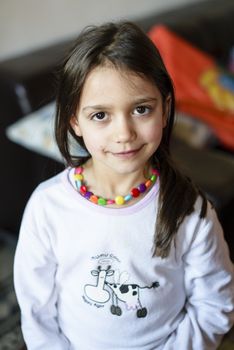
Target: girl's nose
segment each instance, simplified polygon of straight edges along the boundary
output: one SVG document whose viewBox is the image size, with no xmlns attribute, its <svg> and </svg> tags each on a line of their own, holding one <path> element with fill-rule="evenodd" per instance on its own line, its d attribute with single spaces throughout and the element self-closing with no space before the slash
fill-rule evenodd
<svg viewBox="0 0 234 350">
<path fill-rule="evenodd" d="M 136 138 L 136 131 L 133 124 L 132 119 L 131 121 L 130 117 L 120 117 L 114 127 L 115 129 L 115 134 L 116 142 L 120 143 L 124 143 L 132 141 Z"/>
</svg>

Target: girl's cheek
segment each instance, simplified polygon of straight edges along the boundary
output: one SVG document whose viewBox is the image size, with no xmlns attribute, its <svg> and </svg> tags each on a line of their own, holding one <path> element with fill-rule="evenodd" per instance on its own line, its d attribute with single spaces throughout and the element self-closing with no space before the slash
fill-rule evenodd
<svg viewBox="0 0 234 350">
<path fill-rule="evenodd" d="M 95 137 L 96 136 L 92 137 L 93 136 L 86 138 L 86 140 L 84 139 L 86 146 L 89 149 L 87 150 L 92 150 L 99 151 L 103 149 L 103 140 Z"/>
<path fill-rule="evenodd" d="M 154 126 L 154 128 L 149 129 L 146 135 L 145 135 L 148 139 L 150 141 L 157 141 L 157 139 L 161 138 L 162 134 L 162 126 Z"/>
</svg>

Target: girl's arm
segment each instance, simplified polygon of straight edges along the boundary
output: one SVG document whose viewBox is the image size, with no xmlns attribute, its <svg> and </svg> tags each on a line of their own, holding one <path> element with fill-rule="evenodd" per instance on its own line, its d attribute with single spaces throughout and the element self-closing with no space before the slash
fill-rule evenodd
<svg viewBox="0 0 234 350">
<path fill-rule="evenodd" d="M 184 280 L 187 297 L 184 318 L 177 329 L 172 335 L 164 349 L 197 350 L 203 350 L 216 349 L 222 338 L 222 335 L 228 332 L 232 325 L 234 320 L 234 295 L 233 272 L 233 265 L 230 260 L 226 242 L 224 241 L 222 229 L 219 223 L 215 212 L 209 205 L 208 210 L 207 217 L 201 220 L 200 224 L 197 230 L 194 234 L 189 250 L 183 255 L 184 267 L 185 271 Z M 189 235 L 189 224 L 186 231 Z"/>
<path fill-rule="evenodd" d="M 14 271 L 14 279 L 16 294 L 21 310 L 21 318 L 23 334 L 28 350 L 40 350 L 44 349 L 49 350 L 65 350 L 69 349 L 69 343 L 62 334 L 58 325 L 56 304 L 57 300 L 57 293 L 55 283 L 55 276 L 57 267 L 50 240 L 47 234 L 45 223 L 41 215 L 39 206 L 43 205 L 43 201 L 37 201 L 35 198 L 30 200 L 24 215 L 21 227 L 20 234 L 15 256 Z"/>
</svg>

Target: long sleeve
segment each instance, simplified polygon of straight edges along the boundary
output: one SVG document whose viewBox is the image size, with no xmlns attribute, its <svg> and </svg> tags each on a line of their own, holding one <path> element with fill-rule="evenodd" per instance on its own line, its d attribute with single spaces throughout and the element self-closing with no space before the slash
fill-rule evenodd
<svg viewBox="0 0 234 350">
<path fill-rule="evenodd" d="M 118 350 L 128 349 L 193 350 L 212 350 L 216 349 L 223 334 L 229 330 L 233 321 L 233 301 L 234 293 L 232 276 L 233 268 L 228 256 L 228 252 L 221 228 L 214 211 L 209 207 L 206 218 L 199 219 L 200 200 L 197 201 L 194 212 L 185 219 L 179 230 L 169 255 L 166 259 L 151 256 L 152 243 L 155 221 L 157 186 L 154 193 L 150 192 L 139 202 L 132 206 L 117 210 L 94 205 L 71 190 L 66 171 L 53 179 L 48 181 L 33 194 L 26 209 L 23 219 L 15 259 L 15 287 L 22 313 L 22 328 L 28 350 L 110 349 L 114 347 Z M 119 276 L 128 276 L 128 280 L 124 284 L 125 288 L 119 288 L 119 292 L 123 292 L 126 298 L 127 285 L 130 291 L 138 285 L 138 292 L 125 300 L 112 292 L 112 285 L 119 285 Z M 106 272 L 104 286 L 97 276 L 99 271 Z M 147 310 L 147 317 L 139 317 L 140 309 Z M 122 310 L 121 316 L 112 312 L 118 307 Z M 156 283 L 160 283 L 157 288 L 152 288 Z M 111 274 L 107 274 L 111 264 Z M 131 299 L 136 295 L 139 299 Z"/>
<path fill-rule="evenodd" d="M 189 248 L 183 256 L 184 270 L 184 281 L 187 298 L 187 302 L 185 306 L 183 319 L 166 344 L 164 350 L 174 349 L 187 350 L 206 350 L 217 349 L 222 337 L 232 326 L 234 319 L 234 297 L 233 274 L 233 265 L 229 258 L 229 254 L 222 230 L 215 213 L 209 206 L 207 217 L 199 221 L 200 223 L 195 231 Z"/>
<path fill-rule="evenodd" d="M 64 350 L 69 349 L 69 343 L 61 333 L 58 325 L 56 307 L 57 297 L 55 285 L 55 279 L 57 267 L 50 240 L 47 234 L 45 225 L 40 213 L 40 204 L 35 200 L 31 199 L 26 209 L 22 223 L 17 247 L 15 256 L 14 269 L 14 279 L 16 294 L 21 310 L 22 331 L 28 350 Z"/>
</svg>

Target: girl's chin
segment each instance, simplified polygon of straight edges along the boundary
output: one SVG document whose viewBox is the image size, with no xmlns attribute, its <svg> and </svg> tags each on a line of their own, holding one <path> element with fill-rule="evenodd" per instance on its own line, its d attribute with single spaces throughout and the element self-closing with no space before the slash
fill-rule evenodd
<svg viewBox="0 0 234 350">
<path fill-rule="evenodd" d="M 128 175 L 132 174 L 136 172 L 144 172 L 145 169 L 147 165 L 147 163 L 141 164 L 123 164 L 122 162 L 122 164 L 114 166 L 113 164 L 110 166 L 109 167 L 110 172 L 114 174 L 112 175 L 120 175 L 118 176 Z"/>
</svg>

